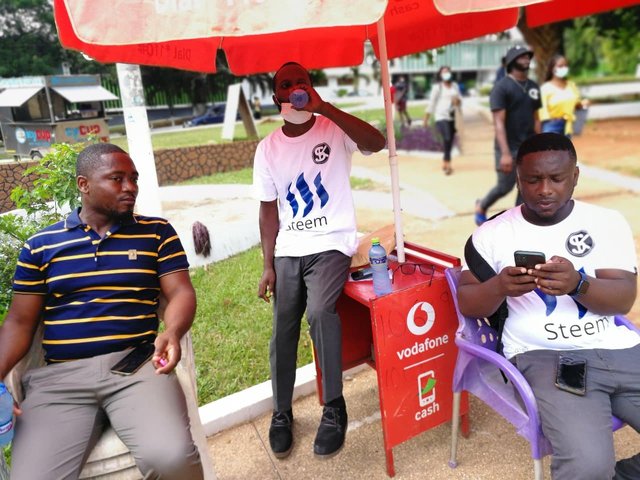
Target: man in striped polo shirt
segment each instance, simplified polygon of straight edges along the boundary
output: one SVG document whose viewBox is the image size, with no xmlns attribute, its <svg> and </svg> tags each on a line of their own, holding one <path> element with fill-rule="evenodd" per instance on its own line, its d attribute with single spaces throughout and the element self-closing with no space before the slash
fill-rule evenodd
<svg viewBox="0 0 640 480">
<path fill-rule="evenodd" d="M 166 220 L 133 214 L 138 188 L 138 173 L 129 155 L 117 146 L 103 143 L 87 146 L 78 157 L 76 171 L 82 205 L 64 220 L 46 228 L 29 239 L 21 251 L 14 279 L 12 303 L 0 332 L 0 379 L 28 352 L 38 323 L 43 321 L 44 337 L 42 342 L 47 366 L 31 370 L 22 378 L 26 397 L 19 407 L 12 453 L 12 480 L 77 478 L 89 452 L 106 425 L 110 424 L 131 451 L 145 478 L 182 479 L 201 479 L 203 475 L 199 455 L 190 434 L 186 402 L 174 370 L 181 357 L 180 340 L 192 324 L 196 306 L 195 293 L 189 278 L 187 258 L 176 232 Z M 127 354 L 129 349 L 144 342 L 154 342 L 155 348 L 152 359 L 133 375 L 123 376 L 112 373 L 110 368 Z M 166 300 L 164 332 L 158 333 L 158 309 L 161 296 Z"/>
</svg>

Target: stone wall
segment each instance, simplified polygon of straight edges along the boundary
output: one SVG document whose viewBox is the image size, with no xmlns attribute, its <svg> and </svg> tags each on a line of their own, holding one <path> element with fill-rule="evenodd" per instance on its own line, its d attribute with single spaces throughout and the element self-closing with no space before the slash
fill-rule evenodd
<svg viewBox="0 0 640 480">
<path fill-rule="evenodd" d="M 172 149 L 164 149 L 155 151 L 155 158 L 159 185 L 168 185 L 192 178 L 215 173 L 238 170 L 252 166 L 254 154 L 259 141 L 243 141 L 214 145 L 200 146 Z"/>
<path fill-rule="evenodd" d="M 219 172 L 231 171 L 251 167 L 258 140 L 251 141 L 239 141 L 230 143 L 182 148 L 157 150 L 154 152 L 159 185 L 165 185 L 172 184 L 192 178 Z M 0 163 L 0 213 L 14 209 L 15 205 L 10 199 L 10 194 L 13 188 L 18 185 L 23 185 L 28 188 L 36 177 L 27 178 L 23 177 L 24 170 L 35 163 L 31 161 L 14 162 Z"/>
</svg>

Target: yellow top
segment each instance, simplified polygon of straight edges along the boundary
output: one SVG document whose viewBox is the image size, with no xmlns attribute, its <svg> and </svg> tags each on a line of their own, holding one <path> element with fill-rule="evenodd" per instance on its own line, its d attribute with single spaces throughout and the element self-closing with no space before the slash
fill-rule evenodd
<svg viewBox="0 0 640 480">
<path fill-rule="evenodd" d="M 565 88 L 558 87 L 549 80 L 541 86 L 541 98 L 542 106 L 539 112 L 540 121 L 555 119 L 566 119 L 565 134 L 573 134 L 573 123 L 575 120 L 575 110 L 576 106 L 580 101 L 580 93 L 575 83 L 571 81 L 567 81 Z"/>
</svg>

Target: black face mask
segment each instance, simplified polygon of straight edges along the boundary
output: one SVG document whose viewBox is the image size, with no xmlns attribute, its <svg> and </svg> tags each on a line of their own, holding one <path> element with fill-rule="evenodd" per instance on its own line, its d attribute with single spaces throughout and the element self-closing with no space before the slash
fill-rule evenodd
<svg viewBox="0 0 640 480">
<path fill-rule="evenodd" d="M 513 63 L 512 68 L 521 72 L 526 72 L 528 71 L 530 67 L 528 66 L 526 66 L 526 67 L 520 64 L 517 61 Z"/>
</svg>

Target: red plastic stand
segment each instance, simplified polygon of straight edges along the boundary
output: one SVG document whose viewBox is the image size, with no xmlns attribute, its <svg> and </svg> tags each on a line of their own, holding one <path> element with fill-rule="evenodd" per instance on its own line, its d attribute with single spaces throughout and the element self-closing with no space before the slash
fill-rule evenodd
<svg viewBox="0 0 640 480">
<path fill-rule="evenodd" d="M 404 274 L 390 254 L 390 268 L 393 272 L 393 292 L 376 299 L 371 281 L 347 282 L 337 305 L 342 325 L 343 370 L 365 363 L 376 369 L 377 375 L 387 472 L 389 476 L 394 476 L 393 447 L 429 429 L 451 420 L 453 399 L 452 380 L 457 354 L 454 338 L 458 323 L 453 300 L 444 275 L 444 268 L 460 265 L 460 259 L 411 243 L 405 243 L 406 263 L 422 264 L 424 269 L 435 267 L 424 274 L 418 266 L 412 274 Z M 468 432 L 468 399 L 465 393 L 462 398 L 461 415 L 463 432 Z M 318 396 L 322 403 L 322 375 L 316 362 Z"/>
</svg>

